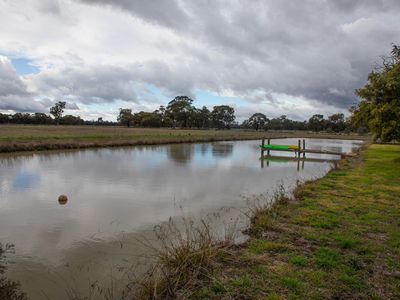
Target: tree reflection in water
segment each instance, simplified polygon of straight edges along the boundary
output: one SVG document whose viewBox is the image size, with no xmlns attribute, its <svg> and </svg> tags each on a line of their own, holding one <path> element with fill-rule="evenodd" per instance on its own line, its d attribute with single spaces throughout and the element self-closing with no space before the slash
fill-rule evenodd
<svg viewBox="0 0 400 300">
<path fill-rule="evenodd" d="M 168 146 L 167 150 L 167 154 L 170 159 L 180 164 L 185 164 L 191 161 L 191 160 L 193 156 L 195 144 L 172 144 Z"/>
<path fill-rule="evenodd" d="M 233 147 L 234 147 L 233 143 L 216 143 L 212 144 L 212 153 L 214 157 L 222 158 L 231 156 L 233 152 Z"/>
</svg>

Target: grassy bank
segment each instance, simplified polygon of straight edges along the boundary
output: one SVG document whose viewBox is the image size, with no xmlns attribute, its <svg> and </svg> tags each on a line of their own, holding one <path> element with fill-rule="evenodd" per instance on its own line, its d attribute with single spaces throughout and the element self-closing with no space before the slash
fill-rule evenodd
<svg viewBox="0 0 400 300">
<path fill-rule="evenodd" d="M 97 147 L 105 147 L 172 143 L 195 142 L 217 141 L 230 140 L 243 140 L 258 139 L 264 137 L 269 137 L 273 138 L 280 137 L 312 137 L 329 138 L 352 139 L 363 139 L 367 138 L 366 136 L 304 132 L 300 131 L 272 132 L 261 132 L 237 130 L 185 130 L 163 129 L 130 128 L 103 126 L 70 126 L 28 125 L 0 125 L 0 152 L 10 152 L 44 150 L 71 149 Z"/>
<path fill-rule="evenodd" d="M 142 298 L 241 299 L 400 299 L 400 146 L 392 145 L 372 145 L 361 153 L 361 157 L 345 158 L 338 169 L 332 171 L 322 179 L 304 184 L 295 191 L 293 200 L 281 195 L 278 199 L 278 204 L 269 209 L 256 209 L 252 218 L 249 242 L 240 246 L 230 246 L 218 244 L 186 249 L 175 249 L 169 254 L 164 255 L 163 267 L 158 271 L 158 277 L 154 281 L 154 271 L 144 281 L 147 285 L 140 295 Z M 180 267 L 180 262 L 184 262 L 184 268 Z"/>
</svg>

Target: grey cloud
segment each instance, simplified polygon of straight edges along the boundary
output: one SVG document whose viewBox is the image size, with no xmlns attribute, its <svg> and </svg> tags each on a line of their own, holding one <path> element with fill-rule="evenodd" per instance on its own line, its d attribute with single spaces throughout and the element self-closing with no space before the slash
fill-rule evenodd
<svg viewBox="0 0 400 300">
<path fill-rule="evenodd" d="M 73 100 L 88 104 L 93 103 L 98 103 L 111 102 L 120 100 L 136 102 L 136 94 L 132 76 L 127 68 L 109 66 L 83 67 L 74 67 L 61 69 L 56 72 L 52 70 L 44 71 L 36 75 L 29 76 L 38 90 L 45 91 L 46 95 L 54 99 L 59 99 L 70 98 Z"/>
<path fill-rule="evenodd" d="M 88 4 L 107 5 L 128 12 L 149 22 L 170 27 L 176 27 L 190 21 L 176 0 L 153 0 L 149 1 L 133 0 L 76 0 Z"/>
<path fill-rule="evenodd" d="M 181 6 L 174 1 L 168 3 L 168 9 L 165 5 L 166 1 L 147 2 L 131 1 L 81 0 L 86 3 L 108 4 L 125 10 L 146 21 L 169 26 L 179 34 L 202 43 L 207 50 L 182 54 L 199 57 L 199 62 L 191 62 L 189 74 L 190 78 L 182 78 L 176 73 L 184 71 L 185 67 L 177 65 L 173 68 L 161 65 L 157 76 L 150 72 L 145 73 L 146 80 L 153 81 L 159 86 L 176 91 L 181 84 L 182 90 L 192 90 L 201 86 L 216 90 L 229 88 L 241 94 L 257 89 L 296 96 L 300 96 L 341 107 L 348 107 L 356 101 L 354 90 L 362 85 L 378 56 L 388 51 L 391 43 L 400 41 L 399 1 L 390 0 L 348 1 L 331 1 L 309 0 L 301 2 L 276 0 L 264 1 L 234 1 L 230 0 L 210 1 L 183 1 Z M 204 63 L 207 63 L 208 73 L 204 71 Z M 143 66 L 150 69 L 154 66 Z M 182 81 L 175 81 L 178 77 Z M 213 58 L 213 54 L 219 55 Z"/>
<path fill-rule="evenodd" d="M 13 95 L 24 96 L 29 95 L 24 84 L 17 74 L 10 61 L 5 57 L 0 56 L 0 96 L 4 97 Z"/>
<path fill-rule="evenodd" d="M 331 7 L 339 10 L 344 13 L 353 13 L 356 11 L 368 10 L 373 9 L 376 11 L 386 11 L 391 9 L 394 7 L 400 8 L 400 2 L 396 0 L 354 0 L 350 1 L 346 0 L 336 0 L 330 2 Z"/>
<path fill-rule="evenodd" d="M 46 13 L 54 14 L 55 15 L 59 15 L 61 11 L 59 0 L 40 0 L 42 1 L 38 2 L 38 9 L 43 12 Z"/>
<path fill-rule="evenodd" d="M 48 98 L 44 98 L 40 100 L 40 103 L 46 107 L 46 108 L 50 108 L 52 106 L 57 102 L 60 101 L 64 101 L 69 99 L 60 98 L 58 99 L 53 99 L 53 100 Z M 66 101 L 66 107 L 64 108 L 71 110 L 78 110 L 80 109 L 78 105 L 76 103 L 68 101 Z"/>
<path fill-rule="evenodd" d="M 151 100 L 151 92 L 145 84 L 151 84 L 163 90 L 165 94 L 172 97 L 178 94 L 186 94 L 190 96 L 194 96 L 192 91 L 195 87 L 194 82 L 188 74 L 191 72 L 187 69 L 178 67 L 171 68 L 168 64 L 157 60 L 153 60 L 140 64 L 129 64 L 122 66 L 99 65 L 95 66 L 85 66 L 61 69 L 57 72 L 51 71 L 44 71 L 36 75 L 29 76 L 37 89 L 44 92 L 53 99 L 68 99 L 86 104 L 95 103 L 104 103 L 113 102 L 119 100 L 134 103 L 139 103 L 141 96 L 145 94 L 147 102 L 158 102 L 158 99 Z"/>
<path fill-rule="evenodd" d="M 3 97 L 5 96 L 0 96 L 0 110 L 10 110 L 20 112 L 48 112 L 48 107 L 41 102 L 42 101 L 37 101 L 30 99 L 32 98 L 23 97 L 15 95 L 10 95 L 12 96 Z"/>
<path fill-rule="evenodd" d="M 79 107 L 76 103 L 68 102 L 66 104 L 66 109 L 73 110 L 79 110 Z"/>
<path fill-rule="evenodd" d="M 0 110 L 12 110 L 22 112 L 29 112 L 36 111 L 41 112 L 46 110 L 46 105 L 42 102 L 34 100 L 32 94 L 28 92 L 26 86 L 16 72 L 8 58 L 0 56 Z"/>
<path fill-rule="evenodd" d="M 354 91 L 365 83 L 368 74 L 381 54 L 387 53 L 392 42 L 400 43 L 400 17 L 400 0 L 372 0 L 336 1 L 306 0 L 301 2 L 285 0 L 256 0 L 252 1 L 230 0 L 208 1 L 184 1 L 74 0 L 89 5 L 99 5 L 124 11 L 146 22 L 169 28 L 183 39 L 182 45 L 168 45 L 164 51 L 178 51 L 176 60 L 164 61 L 158 58 L 119 66 L 106 65 L 69 67 L 57 72 L 46 71 L 31 77 L 38 90 L 53 98 L 70 97 L 82 103 L 110 102 L 120 100 L 138 103 L 142 87 L 138 83 L 154 84 L 167 95 L 186 94 L 194 97 L 195 91 L 201 89 L 219 92 L 229 88 L 239 95 L 252 95 L 254 91 L 263 91 L 265 97 L 248 97 L 251 103 L 265 101 L 266 97 L 278 105 L 279 101 L 267 96 L 272 93 L 284 94 L 318 101 L 341 109 L 349 107 L 357 101 Z M 18 90 L 21 86 L 17 85 L 8 85 L 8 89 Z"/>
</svg>

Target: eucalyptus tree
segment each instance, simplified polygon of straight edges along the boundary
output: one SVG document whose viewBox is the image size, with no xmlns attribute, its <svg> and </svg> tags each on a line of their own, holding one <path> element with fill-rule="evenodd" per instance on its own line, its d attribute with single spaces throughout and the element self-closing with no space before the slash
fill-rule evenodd
<svg viewBox="0 0 400 300">
<path fill-rule="evenodd" d="M 369 129 L 374 135 L 374 140 L 379 140 L 383 142 L 400 141 L 400 46 L 393 45 L 390 57 L 383 57 L 382 63 L 375 68 L 369 75 L 367 84 L 355 92 L 361 99 L 357 106 L 351 109 L 352 114 L 351 119 L 352 123 L 356 128 L 360 128 L 364 127 Z"/>
<path fill-rule="evenodd" d="M 234 123 L 235 119 L 234 108 L 227 105 L 220 105 L 218 106 L 214 106 L 212 111 L 211 114 L 213 125 L 214 126 L 220 129 L 230 129 L 230 128 Z"/>
<path fill-rule="evenodd" d="M 120 108 L 119 114 L 117 118 L 117 121 L 123 125 L 129 127 L 131 126 L 133 121 L 133 117 L 132 110 L 130 109 L 126 109 Z"/>
<path fill-rule="evenodd" d="M 260 129 L 264 129 L 267 124 L 269 120 L 268 119 L 265 114 L 259 113 L 254 113 L 248 120 L 248 126 L 256 130 L 257 131 Z"/>
<path fill-rule="evenodd" d="M 186 96 L 178 96 L 171 100 L 168 104 L 167 109 L 166 107 L 168 117 L 171 119 L 174 127 L 184 127 L 184 128 L 188 127 L 190 118 L 195 108 L 193 106 L 193 100 Z"/>
<path fill-rule="evenodd" d="M 55 105 L 50 108 L 50 114 L 54 116 L 57 126 L 58 124 L 59 126 L 60 120 L 62 117 L 62 115 L 66 106 L 66 102 L 62 101 L 58 101 Z"/>
</svg>

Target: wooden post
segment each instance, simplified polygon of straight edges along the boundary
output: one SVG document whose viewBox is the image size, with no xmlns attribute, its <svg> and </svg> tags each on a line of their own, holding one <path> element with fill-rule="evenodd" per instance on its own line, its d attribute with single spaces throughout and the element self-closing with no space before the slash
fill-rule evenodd
<svg viewBox="0 0 400 300">
<path fill-rule="evenodd" d="M 269 157 L 270 153 L 270 150 L 267 150 L 267 154 Z M 267 143 L 268 141 L 268 145 L 270 145 L 270 139 L 269 137 Z"/>
<path fill-rule="evenodd" d="M 305 139 L 303 139 L 303 150 L 302 148 L 303 152 L 303 157 L 304 159 L 306 154 L 305 150 L 306 148 L 305 143 Z"/>
<path fill-rule="evenodd" d="M 261 147 L 261 159 L 264 159 L 264 150 L 265 140 L 263 137 Z"/>
<path fill-rule="evenodd" d="M 299 138 L 298 143 L 298 157 L 300 160 L 301 146 L 301 141 Z"/>
</svg>

